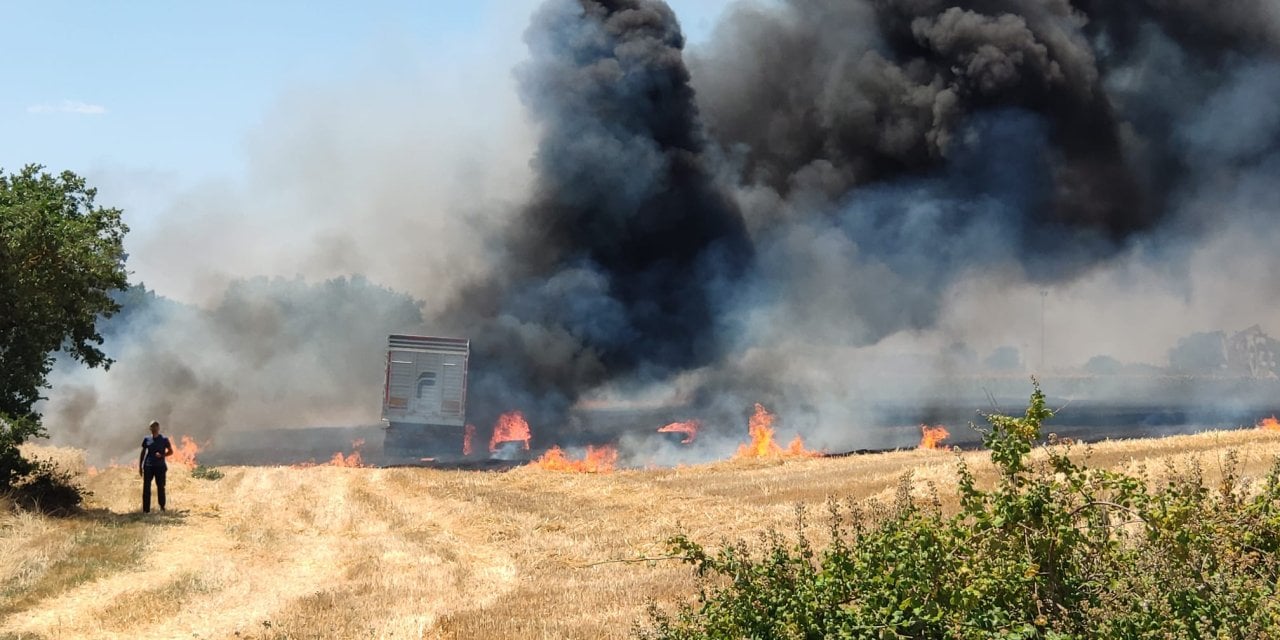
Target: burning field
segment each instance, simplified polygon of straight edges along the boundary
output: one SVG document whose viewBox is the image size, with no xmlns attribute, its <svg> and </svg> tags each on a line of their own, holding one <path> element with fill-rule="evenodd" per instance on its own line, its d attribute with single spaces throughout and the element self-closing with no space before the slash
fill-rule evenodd
<svg viewBox="0 0 1280 640">
<path fill-rule="evenodd" d="M 472 80 L 502 83 L 521 131 L 455 124 L 485 110 L 458 104 L 458 117 L 430 117 L 419 78 L 386 77 L 410 89 L 400 123 L 369 92 L 344 86 L 305 102 L 335 110 L 267 118 L 235 194 L 189 192 L 173 208 L 209 207 L 154 224 L 136 252 L 173 282 L 226 285 L 179 302 L 135 285 L 100 330 L 111 373 L 59 360 L 41 411 L 54 442 L 80 448 L 57 452 L 92 492 L 87 513 L 64 520 L 0 513 L 0 638 L 192 637 L 621 638 L 651 599 L 668 607 L 698 592 L 690 569 L 662 559 L 664 538 L 681 530 L 700 540 L 748 537 L 791 523 L 797 505 L 890 498 L 903 473 L 939 488 L 944 508 L 953 508 L 956 455 L 985 483 L 993 478 L 967 422 L 1024 396 L 1031 371 L 1053 396 L 1057 436 L 1095 440 L 1252 423 L 1280 408 L 1280 343 L 1261 329 L 1277 327 L 1275 203 L 1280 199 L 1280 22 L 1268 1 L 1198 2 L 823 0 L 732 4 L 698 47 L 689 46 L 677 12 L 661 0 L 547 0 L 524 22 L 522 63 Z M 1280 455 L 1280 423 L 1272 416 L 1253 429 L 1096 444 L 1093 466 L 1162 465 L 1239 450 L 1250 474 Z M 167 514 L 138 515 L 138 474 L 121 447 L 137 442 L 131 427 L 153 417 L 175 436 Z M 453 337 L 467 358 L 418 372 L 393 396 L 393 359 L 382 340 L 398 332 Z M 453 421 L 325 428 L 376 423 L 379 380 L 385 408 L 430 402 Z M 384 435 L 398 433 L 447 447 L 396 461 Z M 388 68 L 435 69 L 417 60 Z"/>
<path fill-rule="evenodd" d="M 682 468 L 566 474 L 559 467 L 609 463 L 606 449 L 579 460 L 551 455 L 505 473 L 410 468 L 376 469 L 329 465 L 224 468 L 218 480 L 195 479 L 183 462 L 171 465 L 169 514 L 137 514 L 138 478 L 129 465 L 86 474 L 80 451 L 35 450 L 74 470 L 93 493 L 86 515 L 63 520 L 11 513 L 0 516 L 0 637 L 29 638 L 199 637 L 204 638 L 358 637 L 417 638 L 622 638 L 652 598 L 664 607 L 691 599 L 698 586 L 689 568 L 673 561 L 639 559 L 664 556 L 663 539 L 681 530 L 700 540 L 756 539 L 759 532 L 791 529 L 797 504 L 809 505 L 815 533 L 821 531 L 822 504 L 829 499 L 890 500 L 901 475 L 910 471 L 920 492 L 936 484 L 945 509 L 954 508 L 955 460 L 951 455 L 924 449 L 839 458 L 787 455 L 788 446 L 767 447 L 757 440 L 751 449 L 777 452 L 768 461 L 739 459 Z M 1090 464 L 1127 470 L 1144 463 L 1153 470 L 1199 457 L 1210 485 L 1224 451 L 1239 451 L 1247 476 L 1260 474 L 1280 451 L 1280 432 L 1258 429 L 1096 444 Z M 994 479 L 981 452 L 960 453 L 984 484 Z M 154 602 L 165 602 L 165 616 L 150 614 Z M 755 432 L 763 438 L 768 425 L 762 413 Z"/>
<path fill-rule="evenodd" d="M 601 397 L 633 402 L 661 394 L 695 409 L 650 425 L 671 448 L 731 447 L 698 459 L 780 455 L 915 446 L 920 423 L 956 429 L 973 415 L 888 419 L 898 405 L 939 410 L 1038 372 L 1050 393 L 1072 392 L 1076 401 L 1234 407 L 1276 397 L 1280 376 L 1273 281 L 1280 158 L 1280 34 L 1271 2 L 1030 2 L 946 3 L 899 0 L 722 3 L 721 16 L 691 41 L 680 14 L 688 5 L 650 0 L 547 0 L 507 34 L 519 58 L 471 79 L 501 86 L 512 127 L 457 127 L 419 107 L 422 77 L 402 78 L 405 121 L 387 118 L 376 100 L 302 119 L 300 126 L 264 126 L 246 175 L 277 176 L 268 190 L 180 198 L 213 203 L 196 226 L 179 214 L 143 234 L 134 256 L 171 287 L 131 290 L 120 314 L 100 327 L 111 372 L 56 366 L 44 415 L 56 442 L 97 451 L 114 446 L 141 414 L 226 448 L 237 429 L 375 423 L 383 341 L 391 332 L 466 338 L 473 349 L 464 416 L 474 425 L 462 455 L 519 459 L 553 456 L 602 470 L 617 447 L 616 467 L 646 465 L 616 434 L 583 434 L 571 421 L 574 410 Z M 738 420 L 756 404 L 792 423 L 771 440 L 741 434 Z M 870 428 L 887 421 L 907 435 L 876 442 Z M 314 104 L 338 103 L 362 92 L 336 86 Z M 182 290 L 198 282 L 227 283 L 196 295 Z M 262 226 L 244 237 L 244 218 Z M 464 159 L 438 149 L 468 149 Z"/>
<path fill-rule="evenodd" d="M 187 436 L 176 438 L 181 444 L 174 459 L 194 465 L 198 453 L 201 461 L 219 465 L 366 466 L 422 466 L 479 470 L 511 469 L 525 464 L 562 472 L 605 473 L 625 469 L 650 469 L 733 460 L 783 460 L 852 454 L 809 447 L 796 428 L 786 426 L 783 420 L 759 402 L 737 423 L 710 425 L 699 419 L 676 421 L 657 427 L 586 431 L 562 442 L 555 437 L 563 430 L 549 429 L 551 436 L 541 437 L 542 430 L 531 425 L 520 410 L 501 414 L 489 430 L 467 424 L 458 447 L 449 450 L 447 440 L 434 457 L 407 458 L 380 447 L 385 429 L 381 427 L 286 429 L 225 434 L 224 440 L 199 443 Z M 896 437 L 909 439 L 877 450 L 912 449 L 946 449 L 947 428 L 921 425 L 919 434 L 909 428 L 897 429 Z M 643 413 L 624 422 L 628 425 L 641 424 L 647 417 Z M 476 446 L 476 440 L 487 436 L 488 446 Z"/>
<path fill-rule="evenodd" d="M 802 428 L 760 403 L 755 403 L 735 421 L 725 423 L 696 418 L 666 422 L 654 418 L 658 415 L 680 414 L 681 410 L 627 412 L 612 425 L 601 424 L 566 437 L 564 429 L 545 429 L 532 425 L 520 410 L 504 413 L 487 429 L 468 424 L 457 442 L 443 438 L 434 456 L 407 458 L 382 446 L 386 429 L 380 426 L 295 428 L 224 433 L 220 439 L 199 441 L 185 435 L 174 438 L 178 444 L 173 461 L 185 465 L 253 466 L 424 467 L 466 470 L 509 470 L 524 466 L 569 473 L 609 473 L 623 470 L 672 468 L 698 464 L 754 460 L 767 461 L 846 456 L 909 450 L 970 451 L 981 448 L 981 410 L 951 410 L 949 420 L 876 426 L 876 446 L 834 449 L 809 445 Z M 1170 411 L 1153 408 L 1090 408 L 1077 405 L 1063 407 L 1053 422 L 1058 439 L 1087 442 L 1189 434 L 1209 429 L 1233 430 L 1252 423 L 1239 409 L 1227 413 Z M 1273 416 L 1257 421 L 1258 429 L 1280 431 L 1280 425 Z M 123 458 L 117 456 L 104 466 L 121 466 Z M 93 463 L 88 473 L 97 473 L 101 464 Z M 1271 409 L 1251 413 L 1266 416 Z"/>
</svg>

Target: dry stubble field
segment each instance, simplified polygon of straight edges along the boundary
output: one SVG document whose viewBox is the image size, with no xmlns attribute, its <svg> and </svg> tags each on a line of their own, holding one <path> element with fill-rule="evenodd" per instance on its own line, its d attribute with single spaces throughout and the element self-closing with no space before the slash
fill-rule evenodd
<svg viewBox="0 0 1280 640">
<path fill-rule="evenodd" d="M 664 554 L 663 539 L 682 529 L 701 541 L 754 537 L 770 528 L 792 530 L 797 504 L 807 504 L 819 525 L 827 499 L 890 499 L 902 474 L 911 470 L 920 491 L 932 480 L 944 499 L 953 499 L 955 456 L 936 451 L 906 451 L 854 457 L 766 462 L 729 462 L 679 469 L 621 471 L 605 475 L 567 474 L 526 467 L 503 473 L 406 469 L 226 467 L 221 480 L 196 480 L 183 466 L 170 469 L 170 513 L 139 514 L 137 470 L 119 467 L 82 479 L 94 494 L 85 515 L 60 519 L 10 513 L 0 514 L 0 639 L 136 638 L 624 638 L 652 599 L 667 605 L 689 597 L 697 586 L 688 567 L 677 562 L 608 562 Z M 1263 475 L 1280 451 L 1280 433 L 1250 430 L 1095 444 L 1091 464 L 1121 468 L 1144 464 L 1153 471 L 1199 459 L 1209 481 L 1216 475 L 1221 455 L 1236 450 L 1249 476 Z M 39 449 L 72 469 L 84 469 L 76 451 Z M 992 479 L 983 452 L 962 453 L 983 479 Z"/>
</svg>

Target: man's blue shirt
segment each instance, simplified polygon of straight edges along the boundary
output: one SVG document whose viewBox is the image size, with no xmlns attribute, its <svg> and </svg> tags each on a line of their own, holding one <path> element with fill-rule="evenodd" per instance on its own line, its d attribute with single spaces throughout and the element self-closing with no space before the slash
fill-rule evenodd
<svg viewBox="0 0 1280 640">
<path fill-rule="evenodd" d="M 167 464 L 163 454 L 170 446 L 169 439 L 165 436 L 161 434 L 154 437 L 150 436 L 145 437 L 142 442 L 142 446 L 146 453 L 143 465 L 147 467 L 155 467 L 167 470 Z"/>
</svg>

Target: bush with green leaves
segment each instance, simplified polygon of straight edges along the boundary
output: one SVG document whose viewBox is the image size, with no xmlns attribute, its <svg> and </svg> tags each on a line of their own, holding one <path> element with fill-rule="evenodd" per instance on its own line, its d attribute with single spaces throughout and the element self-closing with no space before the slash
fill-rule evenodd
<svg viewBox="0 0 1280 640">
<path fill-rule="evenodd" d="M 1041 458 L 1030 455 L 1051 413 L 1037 383 L 1024 416 L 991 415 L 983 441 L 1000 476 L 992 489 L 982 490 L 963 461 L 959 461 L 959 511 L 945 515 L 935 489 L 932 500 L 913 499 L 909 477 L 903 479 L 894 504 L 869 507 L 831 505 L 830 543 L 820 550 L 808 540 L 801 510 L 795 539 L 770 533 L 762 551 L 738 542 L 713 551 L 683 535 L 670 540 L 673 554 L 684 558 L 705 581 L 696 601 L 671 614 L 651 607 L 650 620 L 636 635 L 649 639 L 758 638 L 1049 638 L 1280 638 L 1280 602 L 1276 599 L 1280 569 L 1280 465 L 1257 486 L 1240 477 L 1237 456 L 1226 454 L 1220 481 L 1210 487 L 1196 463 L 1153 476 L 1143 469 L 1133 474 L 1090 468 L 1072 459 L 1070 445 L 1052 443 Z"/>
<path fill-rule="evenodd" d="M 194 479 L 217 480 L 224 477 L 224 473 L 216 468 L 203 465 L 198 465 L 192 469 L 191 474 Z"/>
<path fill-rule="evenodd" d="M 65 516 L 77 513 L 85 498 L 92 494 L 78 484 L 72 473 L 57 466 L 50 460 L 20 458 L 20 465 L 25 471 L 7 488 L 0 490 L 0 497 L 3 501 L 20 508 L 56 516 Z"/>
</svg>

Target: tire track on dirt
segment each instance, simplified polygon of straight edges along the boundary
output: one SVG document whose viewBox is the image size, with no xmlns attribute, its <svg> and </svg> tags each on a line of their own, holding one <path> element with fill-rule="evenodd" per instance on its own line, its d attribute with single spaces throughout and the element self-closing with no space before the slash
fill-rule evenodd
<svg viewBox="0 0 1280 640">
<path fill-rule="evenodd" d="M 8 619 L 4 632 L 38 634 L 48 638 L 217 637 L 311 637 L 365 635 L 380 637 L 422 637 L 443 615 L 462 609 L 487 606 L 513 588 L 516 574 L 511 558 L 495 548 L 475 545 L 474 523 L 483 521 L 476 507 L 446 494 L 447 472 L 415 469 L 372 470 L 323 467 L 224 468 L 225 477 L 216 481 L 192 480 L 188 470 L 176 468 L 170 471 L 170 514 L 136 515 L 137 481 L 128 469 L 112 469 L 91 481 L 99 516 L 143 523 L 137 533 L 147 538 L 138 565 L 69 589 L 37 603 L 21 620 Z M 144 603 L 164 601 L 162 614 Z"/>
</svg>

